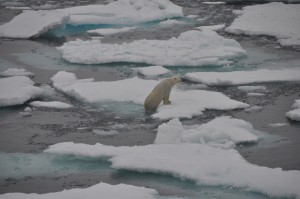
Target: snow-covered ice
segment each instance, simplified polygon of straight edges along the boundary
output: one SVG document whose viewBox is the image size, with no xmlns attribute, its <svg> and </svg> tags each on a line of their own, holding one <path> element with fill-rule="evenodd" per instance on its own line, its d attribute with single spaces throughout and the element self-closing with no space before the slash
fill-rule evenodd
<svg viewBox="0 0 300 199">
<path fill-rule="evenodd" d="M 84 198 L 89 199 L 94 199 L 100 197 L 103 199 L 121 199 L 119 198 L 126 199 L 155 199 L 157 194 L 156 190 L 147 188 L 124 184 L 112 185 L 105 183 L 100 183 L 90 187 L 82 189 L 76 188 L 68 190 L 64 190 L 60 192 L 41 194 L 32 193 L 28 194 L 24 193 L 8 193 L 0 195 L 0 199 L 14 199 L 18 198 L 27 199 L 47 199 L 52 198 L 52 199 L 56 198 L 71 199 L 80 199 Z"/>
<path fill-rule="evenodd" d="M 296 100 L 295 99 L 295 103 L 292 106 L 292 108 L 295 110 L 292 110 L 286 113 L 286 116 L 292 120 L 299 121 L 300 121 L 300 99 Z"/>
<path fill-rule="evenodd" d="M 32 101 L 34 102 L 30 102 L 30 105 L 34 107 L 42 107 L 51 108 L 64 109 L 73 107 L 74 106 L 63 102 L 57 101 Z"/>
<path fill-rule="evenodd" d="M 38 87 L 34 86 L 34 82 L 29 78 L 24 76 L 16 76 L 12 77 L 4 78 L 0 79 L 0 107 L 18 105 L 22 104 L 31 99 L 37 98 L 38 97 L 43 93 L 43 89 L 42 89 Z"/>
<path fill-rule="evenodd" d="M 195 29 L 203 30 L 207 30 L 216 31 L 224 29 L 226 26 L 226 24 L 221 24 L 217 25 L 205 26 L 200 26 Z"/>
<path fill-rule="evenodd" d="M 231 63 L 231 59 L 243 56 L 246 54 L 238 42 L 232 39 L 227 39 L 217 34 L 216 32 L 208 30 L 199 31 L 195 30 L 191 30 L 180 34 L 177 38 L 172 38 L 168 40 L 136 40 L 130 43 L 114 44 L 101 43 L 101 41 L 94 40 L 88 41 L 79 40 L 67 42 L 57 49 L 62 52 L 62 57 L 67 61 L 73 63 L 94 64 L 98 64 L 120 62 L 128 62 L 143 63 L 168 66 L 200 66 L 206 64 L 210 64 L 219 65 Z"/>
<path fill-rule="evenodd" d="M 250 143 L 254 143 L 258 141 L 257 131 L 253 129 L 252 125 L 249 123 L 239 119 L 235 119 L 227 116 L 223 116 L 214 119 L 207 123 L 200 125 L 184 126 L 178 119 L 174 119 L 170 121 L 159 126 L 158 129 L 157 136 L 155 140 L 155 144 L 167 144 L 190 143 L 198 143 L 211 145 L 226 148 L 229 146 L 234 146 L 234 144 Z"/>
<path fill-rule="evenodd" d="M 203 72 L 187 73 L 184 77 L 192 81 L 209 85 L 221 86 L 224 85 L 238 85 L 255 83 L 268 82 L 292 81 L 300 81 L 300 70 L 294 69 L 272 70 L 264 69 L 253 71 L 244 71 L 222 72 Z"/>
<path fill-rule="evenodd" d="M 110 35 L 114 34 L 127 32 L 133 30 L 137 28 L 135 27 L 124 27 L 122 28 L 110 28 L 98 29 L 87 31 L 89 33 L 93 35 L 101 35 L 105 36 L 106 35 Z"/>
<path fill-rule="evenodd" d="M 0 73 L 0 76 L 6 77 L 17 76 L 23 76 L 34 77 L 34 73 L 29 72 L 22 68 L 10 68 Z"/>
<path fill-rule="evenodd" d="M 162 66 L 151 66 L 147 67 L 143 67 L 133 68 L 132 70 L 137 72 L 137 73 L 142 75 L 146 77 L 153 77 L 167 74 L 171 72 L 171 71 L 167 69 Z"/>
<path fill-rule="evenodd" d="M 83 157 L 96 158 L 107 157 L 111 163 L 111 167 L 118 169 L 123 169 L 143 172 L 166 173 L 182 179 L 189 179 L 194 181 L 200 185 L 221 186 L 242 188 L 248 191 L 260 192 L 272 197 L 283 197 L 300 198 L 300 193 L 299 187 L 300 181 L 300 171 L 293 170 L 289 171 L 285 171 L 279 168 L 268 168 L 248 163 L 235 149 L 230 149 L 226 150 L 202 144 L 193 144 L 189 143 L 181 144 L 154 144 L 143 146 L 131 146 L 133 147 L 123 146 L 117 147 L 98 144 L 93 145 L 69 143 L 61 143 L 50 146 L 45 152 L 50 153 L 76 155 L 78 158 Z"/>
<path fill-rule="evenodd" d="M 66 23 L 69 18 L 69 15 L 63 12 L 55 10 L 47 11 L 34 11 L 30 10 L 28 11 L 24 11 L 20 14 L 16 16 L 9 22 L 0 26 L 0 37 L 17 38 L 21 38 L 26 39 L 38 36 L 46 32 L 51 29 L 62 25 Z"/>
<path fill-rule="evenodd" d="M 118 102 L 132 102 L 141 105 L 143 104 L 146 97 L 159 82 L 159 80 L 146 80 L 135 77 L 118 81 L 104 82 L 96 82 L 92 79 L 77 79 L 73 73 L 61 71 L 51 78 L 53 82 L 54 87 L 68 95 L 87 102 L 92 103 L 111 101 Z M 228 110 L 248 107 L 248 105 L 239 101 L 233 100 L 221 93 L 201 90 L 190 90 L 186 91 L 174 88 L 172 90 L 170 99 L 172 103 L 169 105 L 159 106 L 157 112 L 151 116 L 155 118 L 166 119 L 178 117 L 185 117 L 189 118 L 195 115 L 200 115 L 204 113 L 202 111 L 207 109 L 222 110 Z"/>
<path fill-rule="evenodd" d="M 114 130 L 109 130 L 105 131 L 105 130 L 94 129 L 92 132 L 96 134 L 104 137 L 108 137 L 113 136 L 118 134 L 118 131 Z"/>
<path fill-rule="evenodd" d="M 300 45 L 300 24 L 299 26 L 300 16 L 299 14 L 300 10 L 300 5 L 296 4 L 287 4 L 276 2 L 256 5 L 244 7 L 241 13 L 241 15 L 236 18 L 230 26 L 226 28 L 226 31 L 232 33 L 237 34 L 260 35 L 266 35 L 275 36 L 280 44 L 284 46 Z"/>
<path fill-rule="evenodd" d="M 260 91 L 266 91 L 266 86 L 238 86 L 237 88 L 240 90 L 247 92 Z"/>
<path fill-rule="evenodd" d="M 286 126 L 289 124 L 285 123 L 271 123 L 273 124 L 269 124 L 269 126 L 274 127 L 279 127 Z"/>
<path fill-rule="evenodd" d="M 186 22 L 173 19 L 168 19 L 168 20 L 160 22 L 158 25 L 159 26 L 164 28 L 168 28 L 174 26 L 178 26 L 187 24 L 186 23 Z"/>
</svg>

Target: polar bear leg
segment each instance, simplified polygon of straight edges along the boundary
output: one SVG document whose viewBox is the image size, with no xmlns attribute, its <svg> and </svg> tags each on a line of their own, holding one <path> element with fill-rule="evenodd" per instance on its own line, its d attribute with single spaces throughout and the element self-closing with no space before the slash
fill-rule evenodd
<svg viewBox="0 0 300 199">
<path fill-rule="evenodd" d="M 171 101 L 169 101 L 169 97 L 170 95 L 171 89 L 169 90 L 168 91 L 164 97 L 163 100 L 163 104 L 166 105 L 171 103 Z"/>
</svg>

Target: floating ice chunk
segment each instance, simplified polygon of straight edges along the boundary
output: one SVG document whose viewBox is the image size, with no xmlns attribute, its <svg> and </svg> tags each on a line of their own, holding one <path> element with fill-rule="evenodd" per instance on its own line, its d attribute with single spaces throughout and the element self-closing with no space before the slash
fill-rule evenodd
<svg viewBox="0 0 300 199">
<path fill-rule="evenodd" d="M 238 86 L 237 88 L 240 90 L 247 92 L 256 91 L 266 91 L 266 86 Z"/>
<path fill-rule="evenodd" d="M 19 15 L 15 17 L 9 22 L 0 26 L 0 37 L 17 38 L 23 38 L 25 39 L 39 36 L 41 34 L 46 32 L 50 29 L 63 25 L 69 18 L 68 14 L 58 11 L 54 10 L 48 11 L 35 11 L 29 10 L 31 11 L 24 11 Z"/>
<path fill-rule="evenodd" d="M 271 3 L 244 7 L 242 11 L 242 15 L 237 18 L 233 22 L 230 26 L 226 28 L 226 31 L 232 33 L 237 34 L 260 35 L 268 35 L 277 37 L 280 44 L 284 46 L 300 45 L 300 28 L 299 24 L 300 18 L 299 11 L 300 13 L 300 5 L 292 5 L 276 2 Z"/>
<path fill-rule="evenodd" d="M 182 126 L 181 122 L 177 119 L 172 120 L 159 126 L 157 136 L 154 143 L 172 144 L 176 144 L 185 142 L 192 143 L 197 143 L 214 145 L 218 144 L 217 146 L 225 145 L 228 146 L 235 146 L 231 143 L 237 144 L 258 142 L 258 136 L 254 134 L 258 131 L 254 130 L 251 124 L 242 120 L 232 118 L 223 116 L 224 117 L 219 117 L 205 124 L 200 125 L 186 126 Z"/>
<path fill-rule="evenodd" d="M 31 8 L 29 7 L 24 6 L 20 7 L 12 6 L 9 6 L 5 7 L 6 9 L 17 10 L 31 10 Z"/>
<path fill-rule="evenodd" d="M 203 4 L 216 5 L 221 5 L 226 4 L 226 2 L 218 1 L 214 2 L 202 2 Z"/>
<path fill-rule="evenodd" d="M 267 82 L 293 81 L 300 81 L 300 70 L 295 69 L 273 70 L 262 69 L 255 71 L 244 71 L 222 72 L 203 72 L 187 73 L 184 77 L 188 79 L 195 82 L 204 83 L 208 85 L 222 86 L 225 85 L 238 85 L 254 83 Z"/>
<path fill-rule="evenodd" d="M 183 13 L 182 8 L 174 4 L 168 0 L 117 0 L 119 1 L 114 1 L 106 5 L 94 5 L 80 6 L 62 9 L 65 13 L 70 13 L 70 23 L 75 25 L 84 24 L 133 24 L 151 21 L 160 20 L 177 17 L 183 17 Z"/>
<path fill-rule="evenodd" d="M 20 115 L 24 117 L 28 117 L 32 116 L 32 113 L 30 112 L 25 111 L 23 112 L 19 112 Z"/>
<path fill-rule="evenodd" d="M 171 72 L 171 71 L 167 69 L 162 66 L 151 66 L 147 67 L 143 67 L 133 68 L 132 70 L 137 72 L 137 73 L 147 77 L 153 77 L 157 76 L 164 75 Z"/>
<path fill-rule="evenodd" d="M 19 105 L 31 99 L 37 98 L 38 97 L 42 94 L 43 90 L 43 89 L 34 86 L 34 82 L 27 77 L 21 76 L 16 76 L 12 77 L 4 78 L 0 79 L 0 107 L 7 106 Z"/>
<path fill-rule="evenodd" d="M 29 72 L 22 68 L 10 68 L 0 73 L 0 76 L 8 77 L 15 76 L 23 76 L 34 77 L 34 73 Z"/>
<path fill-rule="evenodd" d="M 109 131 L 102 130 L 94 129 L 92 132 L 96 134 L 104 137 L 108 137 L 113 136 L 118 134 L 119 133 L 115 130 L 107 130 Z"/>
<path fill-rule="evenodd" d="M 90 41 L 84 41 L 80 40 L 68 42 L 56 49 L 62 52 L 62 57 L 69 62 L 73 63 L 94 64 L 121 62 L 129 62 L 144 63 L 168 66 L 198 66 L 206 64 L 213 64 L 218 65 L 226 63 L 232 63 L 228 60 L 246 55 L 246 53 L 239 44 L 239 43 L 232 39 L 227 39 L 217 34 L 216 32 L 208 30 L 199 31 L 195 30 L 191 30 L 183 33 L 177 38 L 172 38 L 168 40 L 137 40 L 130 43 L 114 44 L 101 43 L 101 41 L 94 40 Z"/>
<path fill-rule="evenodd" d="M 247 96 L 252 97 L 256 97 L 265 96 L 265 94 L 263 93 L 247 93 Z"/>
<path fill-rule="evenodd" d="M 64 109 L 73 107 L 74 106 L 63 102 L 57 101 L 51 101 L 47 102 L 43 101 L 34 101 L 30 103 L 31 106 L 38 107 L 54 108 L 60 109 Z"/>
<path fill-rule="evenodd" d="M 220 25 L 205 26 L 201 26 L 196 28 L 196 29 L 203 30 L 207 30 L 216 31 L 221 30 L 225 28 L 226 24 L 218 24 Z"/>
<path fill-rule="evenodd" d="M 274 127 L 279 127 L 286 126 L 289 124 L 285 123 L 271 123 L 273 124 L 269 124 L 269 126 Z"/>
<path fill-rule="evenodd" d="M 167 173 L 179 178 L 192 180 L 201 185 L 219 186 L 223 186 L 243 188 L 247 191 L 251 191 L 260 192 L 273 197 L 291 197 L 300 198 L 300 192 L 299 188 L 300 180 L 300 171 L 285 171 L 279 168 L 270 168 L 254 165 L 249 163 L 234 149 L 225 150 L 201 144 L 155 144 L 143 146 L 136 146 L 130 147 L 126 146 L 116 147 L 99 144 L 93 145 L 69 143 L 59 143 L 49 147 L 45 152 L 59 154 L 67 154 L 74 155 L 80 158 L 80 156 L 93 158 L 108 157 L 108 161 L 112 162 L 112 167 L 116 169 L 124 169 L 142 172 Z"/>
<path fill-rule="evenodd" d="M 300 98 L 299 100 L 295 100 L 295 102 L 292 106 L 293 109 L 294 107 L 294 110 L 292 110 L 286 113 L 286 116 L 292 120 L 299 121 L 300 121 Z"/>
<path fill-rule="evenodd" d="M 193 19 L 199 17 L 199 15 L 187 15 L 186 18 Z"/>
<path fill-rule="evenodd" d="M 255 112 L 260 111 L 264 108 L 261 106 L 251 106 L 253 107 L 246 108 L 245 111 L 248 112 Z"/>
<path fill-rule="evenodd" d="M 180 21 L 172 19 L 168 19 L 168 20 L 160 22 L 158 25 L 158 26 L 166 28 L 174 26 L 183 25 L 184 25 L 187 23 L 183 21 Z"/>
<path fill-rule="evenodd" d="M 104 183 L 100 183 L 90 187 L 82 189 L 74 188 L 76 189 L 65 190 L 58 192 L 42 194 L 30 193 L 32 194 L 20 193 L 8 193 L 0 195 L 0 199 L 10 199 L 14 198 L 31 199 L 47 199 L 52 198 L 77 199 L 84 198 L 89 199 L 93 199 L 100 195 L 104 199 L 120 199 L 118 198 L 127 199 L 156 199 L 155 195 L 158 193 L 153 189 L 152 189 L 130 185 L 123 184 L 113 185 L 108 184 Z"/>
<path fill-rule="evenodd" d="M 99 29 L 87 31 L 89 33 L 95 35 L 110 35 L 114 34 L 127 32 L 133 30 L 137 28 L 135 27 L 126 27 L 122 28 L 111 28 Z"/>
<path fill-rule="evenodd" d="M 63 71 L 59 72 L 51 78 L 53 82 L 54 87 L 68 95 L 75 97 L 78 99 L 91 103 L 110 101 L 121 102 L 131 102 L 142 105 L 146 97 L 159 82 L 156 80 L 146 80 L 135 77 L 118 81 L 104 82 L 93 82 L 93 79 L 88 79 L 78 80 L 74 74 Z M 174 88 L 171 94 L 171 105 L 159 106 L 157 112 L 151 116 L 155 118 L 166 119 L 177 117 L 187 117 L 189 118 L 195 115 L 201 115 L 205 109 L 226 110 L 249 107 L 247 104 L 231 99 L 221 93 L 201 90 L 193 90 L 185 91 Z"/>
<path fill-rule="evenodd" d="M 24 112 L 32 112 L 32 109 L 30 107 L 26 107 L 24 110 Z"/>
</svg>

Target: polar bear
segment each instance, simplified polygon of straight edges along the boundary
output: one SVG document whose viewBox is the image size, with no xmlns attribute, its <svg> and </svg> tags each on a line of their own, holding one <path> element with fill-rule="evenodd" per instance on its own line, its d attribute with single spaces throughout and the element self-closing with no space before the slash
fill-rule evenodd
<svg viewBox="0 0 300 199">
<path fill-rule="evenodd" d="M 177 76 L 173 76 L 175 77 L 168 78 L 161 81 L 152 91 L 146 98 L 144 104 L 145 111 L 150 112 L 156 111 L 157 108 L 161 102 L 162 100 L 164 105 L 172 103 L 169 100 L 170 93 L 173 86 L 178 83 L 182 81 L 181 77 Z"/>
</svg>

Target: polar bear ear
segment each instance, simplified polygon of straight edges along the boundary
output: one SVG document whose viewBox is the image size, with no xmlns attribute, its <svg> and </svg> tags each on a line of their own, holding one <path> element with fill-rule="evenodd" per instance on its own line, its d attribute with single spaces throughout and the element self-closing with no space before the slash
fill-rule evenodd
<svg viewBox="0 0 300 199">
<path fill-rule="evenodd" d="M 176 83 L 183 81 L 182 80 L 180 76 L 176 76 L 172 78 L 174 79 Z"/>
</svg>

